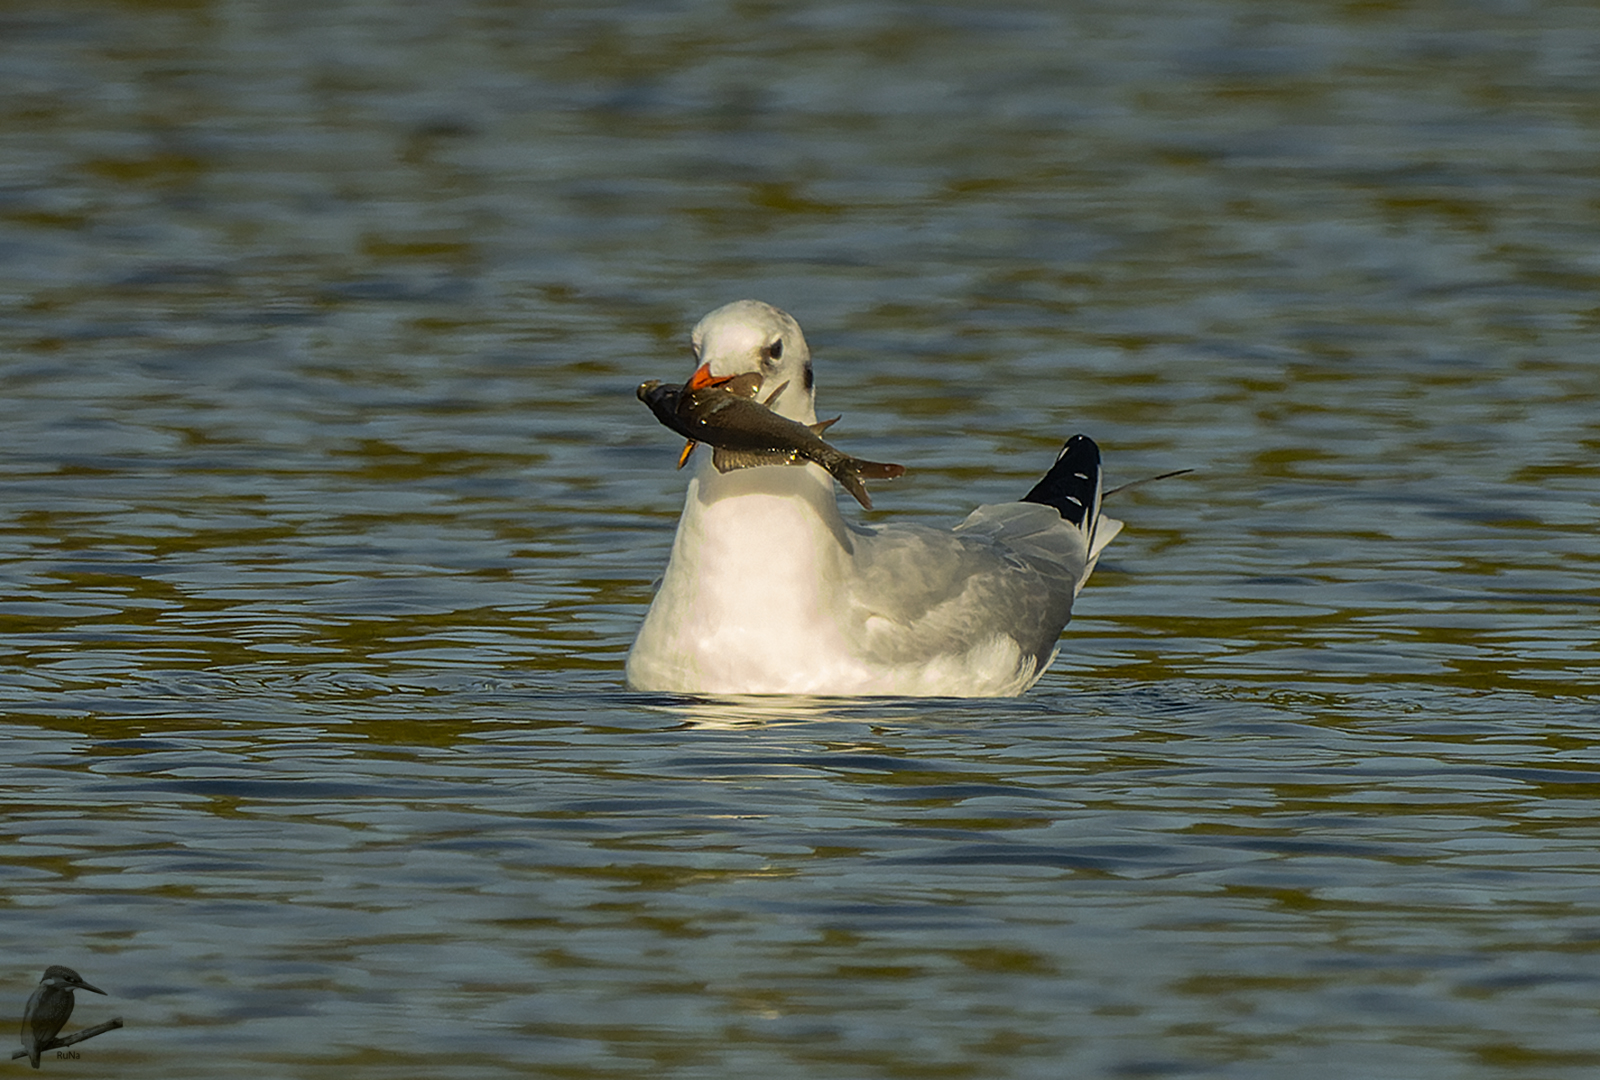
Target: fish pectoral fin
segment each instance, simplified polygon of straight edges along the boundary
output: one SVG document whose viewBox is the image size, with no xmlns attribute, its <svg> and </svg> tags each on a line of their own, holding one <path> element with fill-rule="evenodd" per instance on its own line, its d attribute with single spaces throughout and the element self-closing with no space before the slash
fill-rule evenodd
<svg viewBox="0 0 1600 1080">
<path fill-rule="evenodd" d="M 727 378 L 721 388 L 740 397 L 749 398 L 754 398 L 759 389 L 762 378 L 758 372 L 749 372 Z"/>
<path fill-rule="evenodd" d="M 762 404 L 770 408 L 773 402 L 778 396 L 782 394 L 789 384 L 787 380 L 771 392 Z"/>
<path fill-rule="evenodd" d="M 809 425 L 812 431 L 816 434 L 821 435 L 840 420 L 841 416 L 836 417 Z"/>
<path fill-rule="evenodd" d="M 687 441 L 682 451 L 678 460 L 677 467 L 679 469 L 683 468 L 690 458 L 697 445 L 696 441 L 691 439 Z"/>
<path fill-rule="evenodd" d="M 713 447 L 713 462 L 718 471 L 725 473 L 733 470 L 768 465 L 784 465 L 798 463 L 802 461 L 795 452 L 784 450 L 736 450 L 720 447 Z"/>
</svg>

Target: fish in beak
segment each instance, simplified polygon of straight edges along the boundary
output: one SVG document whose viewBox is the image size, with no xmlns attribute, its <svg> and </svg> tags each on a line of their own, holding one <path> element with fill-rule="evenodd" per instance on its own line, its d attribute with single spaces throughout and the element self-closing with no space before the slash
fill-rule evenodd
<svg viewBox="0 0 1600 1080">
<path fill-rule="evenodd" d="M 905 473 L 903 465 L 872 462 L 848 456 L 819 438 L 838 418 L 806 425 L 775 413 L 769 406 L 791 384 L 786 379 L 761 402 L 755 396 L 764 378 L 755 371 L 725 378 L 711 377 L 703 365 L 686 386 L 666 385 L 655 379 L 639 385 L 635 394 L 666 427 L 689 440 L 680 467 L 700 440 L 713 446 L 713 465 L 720 472 L 766 465 L 793 465 L 813 462 L 825 468 L 867 510 L 872 506 L 862 479 L 891 479 Z"/>
<path fill-rule="evenodd" d="M 720 386 L 731 381 L 735 376 L 718 377 L 711 374 L 708 363 L 702 363 L 697 368 L 684 388 L 685 392 L 710 387 Z M 677 463 L 677 469 L 684 468 L 698 444 L 695 440 L 691 439 L 686 442 Z"/>
</svg>

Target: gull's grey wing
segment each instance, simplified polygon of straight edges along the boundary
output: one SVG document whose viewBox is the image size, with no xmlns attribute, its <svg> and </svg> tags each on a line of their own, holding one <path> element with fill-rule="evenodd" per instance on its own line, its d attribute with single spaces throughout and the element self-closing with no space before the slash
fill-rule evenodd
<svg viewBox="0 0 1600 1080">
<path fill-rule="evenodd" d="M 1087 534 L 1047 506 L 1022 502 L 980 507 L 952 532 L 917 526 L 895 526 L 859 531 L 855 539 L 855 581 L 853 596 L 863 648 L 885 662 L 907 661 L 934 653 L 960 654 L 1002 635 L 1041 664 L 1051 655 L 1060 632 L 1070 618 L 1073 599 L 1092 562 Z"/>
</svg>

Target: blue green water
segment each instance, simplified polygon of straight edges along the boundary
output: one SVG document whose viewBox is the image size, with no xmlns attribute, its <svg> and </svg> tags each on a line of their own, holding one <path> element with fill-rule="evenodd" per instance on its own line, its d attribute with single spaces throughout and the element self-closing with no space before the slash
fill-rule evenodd
<svg viewBox="0 0 1600 1080">
<path fill-rule="evenodd" d="M 1574 1078 L 1600 1066 L 1600 855 L 1597 291 L 1600 287 L 1600 13 L 1584 4 L 1175 4 L 281 4 L 85 2 L 0 6 L 0 835 L 0 993 L 20 1008 L 47 964 L 68 963 L 110 996 L 81 995 L 72 1026 L 126 1020 L 47 1068 L 118 1077 L 883 1077 Z M 840 446 L 912 471 L 875 491 L 871 520 L 944 523 L 1025 490 L 1072 431 L 1097 439 L 1112 483 L 1186 466 L 1196 472 L 1115 497 L 1127 525 L 1081 598 L 1055 668 L 1016 701 L 698 701 L 627 692 L 620 664 L 666 556 L 683 491 L 672 440 L 634 400 L 635 384 L 688 371 L 687 330 L 704 311 L 745 295 L 778 303 L 804 324 Z"/>
</svg>

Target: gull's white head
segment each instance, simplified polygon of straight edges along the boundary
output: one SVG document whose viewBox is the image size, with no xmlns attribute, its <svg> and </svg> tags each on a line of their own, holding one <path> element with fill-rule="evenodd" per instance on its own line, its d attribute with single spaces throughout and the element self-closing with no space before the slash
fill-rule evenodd
<svg viewBox="0 0 1600 1080">
<path fill-rule="evenodd" d="M 764 402 L 777 390 L 777 395 L 769 404 L 776 413 L 806 424 L 815 423 L 812 360 L 799 325 L 788 313 L 758 300 L 740 300 L 719 308 L 704 316 L 692 330 L 691 343 L 699 366 L 695 378 L 702 381 L 707 376 L 721 378 L 757 371 L 763 377 L 757 398 Z"/>
</svg>

